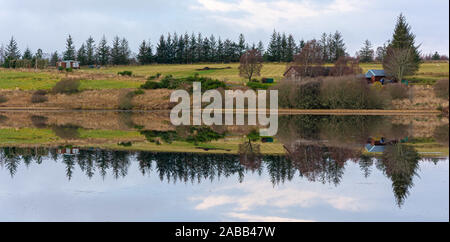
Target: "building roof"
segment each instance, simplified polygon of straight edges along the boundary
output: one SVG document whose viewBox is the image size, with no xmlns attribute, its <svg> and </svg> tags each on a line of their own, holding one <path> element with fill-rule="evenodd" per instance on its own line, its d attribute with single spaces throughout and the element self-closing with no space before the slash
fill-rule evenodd
<svg viewBox="0 0 450 242">
<path fill-rule="evenodd" d="M 287 69 L 283 75 L 283 76 L 287 76 L 286 75 L 291 69 L 293 69 L 297 72 L 298 72 L 302 71 L 300 70 L 300 66 L 297 66 L 293 65 L 291 66 Z"/>
<path fill-rule="evenodd" d="M 365 148 L 367 152 L 377 152 L 381 153 L 384 152 L 385 146 L 383 145 L 376 145 L 366 144 Z"/>
<path fill-rule="evenodd" d="M 373 76 L 377 76 L 375 77 L 379 76 L 383 77 L 386 76 L 385 72 L 386 71 L 382 70 L 371 69 L 369 70 L 368 71 L 365 76 L 367 77 L 365 78 L 371 78 Z"/>
</svg>

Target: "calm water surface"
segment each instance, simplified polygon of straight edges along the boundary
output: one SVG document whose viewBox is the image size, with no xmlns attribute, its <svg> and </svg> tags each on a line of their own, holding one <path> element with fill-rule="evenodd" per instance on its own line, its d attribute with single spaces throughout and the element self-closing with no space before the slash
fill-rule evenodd
<svg viewBox="0 0 450 242">
<path fill-rule="evenodd" d="M 191 136 L 193 149 L 202 148 L 205 153 L 134 151 L 133 147 L 144 144 L 162 148 L 168 141 L 174 148 L 184 139 L 179 130 L 167 132 L 166 122 L 158 121 L 136 125 L 142 117 L 105 117 L 103 113 L 97 119 L 90 114 L 66 117 L 42 114 L 6 113 L 0 120 L 0 221 L 449 221 L 448 120 L 396 119 L 362 118 L 285 117 L 280 120 L 282 129 L 271 144 L 235 138 L 244 136 L 249 130 L 230 129 L 226 133 L 223 143 L 204 141 Z M 132 146 L 120 144 L 129 151 L 100 147 L 102 139 L 117 142 L 130 142 Z M 265 150 L 280 147 L 285 153 L 269 155 Z M 227 154 L 216 154 L 219 146 L 228 147 Z M 367 152 L 372 146 L 382 149 L 379 153 Z M 109 131 L 100 133 L 102 125 Z M 71 122 L 61 124 L 65 118 Z M 142 140 L 132 135 L 142 135 Z M 380 141 L 386 143 L 380 148 Z M 232 145 L 238 147 L 235 153 Z M 429 127 L 431 122 L 437 127 Z"/>
</svg>

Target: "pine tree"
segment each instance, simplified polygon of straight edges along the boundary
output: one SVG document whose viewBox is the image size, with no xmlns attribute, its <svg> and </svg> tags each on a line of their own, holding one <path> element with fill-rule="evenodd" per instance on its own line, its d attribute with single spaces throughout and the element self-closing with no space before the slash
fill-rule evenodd
<svg viewBox="0 0 450 242">
<path fill-rule="evenodd" d="M 139 51 L 137 58 L 140 64 L 145 65 L 145 64 L 149 64 L 151 63 L 153 58 L 152 49 L 150 42 L 150 40 L 148 43 L 144 40 L 140 46 Z"/>
<path fill-rule="evenodd" d="M 82 44 L 77 53 L 77 61 L 79 61 L 81 66 L 87 65 L 87 54 L 85 44 Z"/>
<path fill-rule="evenodd" d="M 340 58 L 338 57 L 345 56 L 346 54 L 346 49 L 345 44 L 343 40 L 342 35 L 339 31 L 336 31 L 332 38 L 332 44 L 333 48 L 332 49 L 333 51 L 330 56 L 331 56 L 331 61 L 335 62 L 336 61 Z"/>
<path fill-rule="evenodd" d="M 43 59 L 44 54 L 43 53 L 42 49 L 39 48 L 36 53 L 34 57 L 35 59 L 39 60 Z"/>
<path fill-rule="evenodd" d="M 130 62 L 130 60 L 131 50 L 130 50 L 128 41 L 124 38 L 122 38 L 122 39 L 120 42 L 119 56 L 120 60 L 120 64 L 125 65 L 129 64 Z"/>
<path fill-rule="evenodd" d="M 440 56 L 438 52 L 437 51 L 432 55 L 431 59 L 434 60 L 440 60 L 441 57 Z"/>
<path fill-rule="evenodd" d="M 22 57 L 23 60 L 32 60 L 33 58 L 33 56 L 31 50 L 27 47 L 25 51 L 24 52 L 24 53 Z"/>
<path fill-rule="evenodd" d="M 397 21 L 392 39 L 388 48 L 407 49 L 411 49 L 413 52 L 413 56 L 415 67 L 416 72 L 419 68 L 420 62 L 421 62 L 420 58 L 420 54 L 418 48 L 420 47 L 415 45 L 415 35 L 411 31 L 411 26 L 407 23 L 404 15 L 400 14 Z"/>
<path fill-rule="evenodd" d="M 293 61 L 293 57 L 296 53 L 297 47 L 295 43 L 294 37 L 290 34 L 288 37 L 287 42 L 287 49 L 286 60 L 284 61 L 288 62 L 292 62 Z"/>
<path fill-rule="evenodd" d="M 373 51 L 371 42 L 368 40 L 367 39 L 364 43 L 364 45 L 360 51 L 358 52 L 358 56 L 360 60 L 360 62 L 372 62 L 374 57 L 374 51 Z"/>
<path fill-rule="evenodd" d="M 281 55 L 280 57 L 280 61 L 286 62 L 287 60 L 288 53 L 287 48 L 287 38 L 285 33 L 283 33 L 281 39 L 280 51 Z"/>
<path fill-rule="evenodd" d="M 379 46 L 376 51 L 376 61 L 380 62 L 384 62 L 383 61 L 386 55 L 387 51 L 387 46 L 388 46 L 387 44 L 383 44 L 383 46 Z"/>
<path fill-rule="evenodd" d="M 56 65 L 59 60 L 59 55 L 57 51 L 55 51 L 52 55 L 50 61 L 50 65 L 52 66 L 56 66 Z"/>
<path fill-rule="evenodd" d="M 217 60 L 220 62 L 224 62 L 224 45 L 220 37 L 219 38 L 217 46 Z"/>
<path fill-rule="evenodd" d="M 121 42 L 119 37 L 117 36 L 116 36 L 113 41 L 112 47 L 110 51 L 111 61 L 112 64 L 115 65 L 119 65 L 122 63 L 121 54 L 121 45 L 120 47 Z"/>
<path fill-rule="evenodd" d="M 271 40 L 270 40 L 266 54 L 267 54 L 267 58 L 266 59 L 271 62 L 276 61 L 277 55 L 277 33 L 274 29 L 274 32 L 272 33 Z"/>
<path fill-rule="evenodd" d="M 215 38 L 214 35 L 211 35 L 209 39 L 210 51 L 209 60 L 212 62 L 217 62 L 217 43 Z"/>
<path fill-rule="evenodd" d="M 87 39 L 86 44 L 86 64 L 89 65 L 94 65 L 96 61 L 95 58 L 95 43 L 94 39 L 91 36 Z"/>
<path fill-rule="evenodd" d="M 275 61 L 280 62 L 281 62 L 282 54 L 282 38 L 280 34 L 281 33 L 277 33 L 276 42 L 276 50 Z"/>
<path fill-rule="evenodd" d="M 0 46 L 0 66 L 3 66 L 5 61 L 5 49 L 2 43 Z"/>
<path fill-rule="evenodd" d="M 5 52 L 4 56 L 5 55 L 4 67 L 9 68 L 15 66 L 10 65 L 12 61 L 20 59 L 20 52 L 17 46 L 17 42 L 15 41 L 14 37 L 11 37 L 9 44 L 6 47 Z"/>
<path fill-rule="evenodd" d="M 12 37 L 9 43 L 6 48 L 6 53 L 5 55 L 7 59 L 11 60 L 15 60 L 20 58 L 20 51 L 17 46 L 17 42 L 15 41 L 14 37 Z"/>
<path fill-rule="evenodd" d="M 322 58 L 324 62 L 329 62 L 330 60 L 330 52 L 329 54 L 330 49 L 329 42 L 330 42 L 327 34 L 325 33 L 323 33 L 319 42 L 320 46 L 321 46 L 322 54 Z"/>
<path fill-rule="evenodd" d="M 110 59 L 110 49 L 109 47 L 105 36 L 103 36 L 97 48 L 96 53 L 96 58 L 99 64 L 103 65 L 107 65 L 109 63 Z"/>
<path fill-rule="evenodd" d="M 242 33 L 239 35 L 238 42 L 238 52 L 239 58 L 245 53 L 246 49 L 246 44 L 245 39 L 243 34 Z"/>
<path fill-rule="evenodd" d="M 66 50 L 63 55 L 63 60 L 74 60 L 76 59 L 75 48 L 71 35 L 70 34 L 66 41 Z"/>
<path fill-rule="evenodd" d="M 158 45 L 157 43 L 156 54 L 157 62 L 160 63 L 168 63 L 167 60 L 166 46 L 166 42 L 164 36 L 165 35 L 161 35 L 160 39 Z"/>
<path fill-rule="evenodd" d="M 264 45 L 262 41 L 259 41 L 256 48 L 263 56 L 265 53 Z"/>
</svg>

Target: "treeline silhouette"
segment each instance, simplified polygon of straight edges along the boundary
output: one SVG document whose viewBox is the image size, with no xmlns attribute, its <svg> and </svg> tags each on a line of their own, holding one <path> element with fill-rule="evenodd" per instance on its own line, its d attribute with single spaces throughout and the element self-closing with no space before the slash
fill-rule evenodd
<svg viewBox="0 0 450 242">
<path fill-rule="evenodd" d="M 276 62 L 292 62 L 296 54 L 306 45 L 304 40 L 296 40 L 292 34 L 281 33 L 274 30 L 269 42 L 266 47 L 261 40 L 255 43 L 247 42 L 243 34 L 238 35 L 237 42 L 228 38 L 224 39 L 213 35 L 205 36 L 201 33 L 183 34 L 171 33 L 161 35 L 158 41 L 154 44 L 148 40 L 142 41 L 136 54 L 130 49 L 128 40 L 123 37 L 115 36 L 110 44 L 104 35 L 97 43 L 91 36 L 77 47 L 71 35 L 67 36 L 65 50 L 61 53 L 53 52 L 47 57 L 40 48 L 35 54 L 28 47 L 22 54 L 13 35 L 7 45 L 1 49 L 0 64 L 7 68 L 15 68 L 17 63 L 25 61 L 30 62 L 25 67 L 34 67 L 34 63 L 38 60 L 47 60 L 51 66 L 55 66 L 57 61 L 64 60 L 78 60 L 81 65 L 108 65 L 149 64 L 153 63 L 168 64 L 187 64 L 208 62 L 209 63 L 221 63 L 238 62 L 243 53 L 248 50 L 259 50 L 265 61 Z M 333 35 L 324 33 L 325 39 L 320 42 L 322 50 L 322 57 L 324 62 L 333 62 L 346 54 L 346 49 L 342 34 L 337 31 Z"/>
<path fill-rule="evenodd" d="M 402 144 L 398 144 L 388 147 L 381 158 L 367 157 L 352 149 L 298 144 L 289 148 L 287 156 L 273 155 L 263 155 L 260 164 L 257 168 L 253 164 L 249 166 L 242 162 L 239 155 L 227 154 L 166 153 L 117 151 L 116 150 L 82 149 L 75 155 L 59 155 L 57 149 L 50 148 L 28 148 L 4 147 L 0 149 L 0 165 L 8 171 L 13 178 L 22 162 L 27 167 L 34 163 L 40 165 L 45 158 L 64 163 L 66 176 L 70 181 L 76 168 L 80 169 L 87 177 L 91 178 L 97 174 L 104 178 L 109 173 L 116 179 L 127 177 L 132 162 L 137 162 L 139 171 L 145 176 L 157 175 L 162 182 L 200 183 L 206 181 L 212 181 L 237 175 L 238 181 L 243 182 L 246 174 L 255 172 L 260 175 L 266 172 L 274 186 L 292 180 L 296 177 L 305 178 L 312 182 L 318 182 L 339 185 L 343 179 L 346 161 L 358 163 L 365 177 L 369 177 L 374 167 L 382 172 L 391 180 L 394 194 L 398 206 L 402 206 L 413 185 L 413 178 L 417 175 L 418 163 L 420 158 L 414 148 Z M 439 159 L 434 159 L 435 164 Z"/>
</svg>

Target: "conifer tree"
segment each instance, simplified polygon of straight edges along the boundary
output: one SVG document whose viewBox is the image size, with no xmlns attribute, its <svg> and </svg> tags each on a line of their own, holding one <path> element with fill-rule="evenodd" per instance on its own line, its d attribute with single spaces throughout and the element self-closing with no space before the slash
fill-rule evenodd
<svg viewBox="0 0 450 242">
<path fill-rule="evenodd" d="M 404 15 L 400 14 L 397 20 L 393 35 L 392 40 L 387 48 L 406 49 L 411 49 L 413 56 L 415 71 L 419 70 L 420 60 L 420 54 L 418 48 L 420 47 L 415 45 L 415 35 L 411 31 L 411 26 L 407 23 Z"/>
<path fill-rule="evenodd" d="M 364 43 L 364 45 L 360 51 L 359 50 L 358 55 L 360 62 L 369 62 L 373 61 L 374 55 L 374 50 L 372 49 L 372 45 L 370 41 L 368 40 L 367 39 Z"/>
<path fill-rule="evenodd" d="M 24 52 L 24 53 L 22 57 L 23 60 L 32 60 L 33 58 L 33 56 L 31 50 L 27 47 L 25 51 Z"/>
<path fill-rule="evenodd" d="M 82 44 L 77 53 L 77 61 L 81 62 L 80 63 L 80 65 L 87 65 L 87 54 L 85 44 Z"/>
<path fill-rule="evenodd" d="M 63 60 L 75 60 L 76 58 L 75 47 L 71 36 L 70 34 L 66 41 L 66 50 L 63 55 Z"/>
<path fill-rule="evenodd" d="M 94 65 L 96 61 L 95 60 L 95 43 L 94 39 L 91 36 L 87 39 L 86 44 L 86 64 L 89 65 Z"/>
<path fill-rule="evenodd" d="M 106 65 L 109 63 L 110 57 L 110 49 L 109 47 L 105 36 L 103 36 L 96 50 L 96 58 L 98 63 L 102 65 Z"/>
<path fill-rule="evenodd" d="M 56 66 L 56 64 L 59 60 L 59 55 L 57 51 L 55 51 L 52 55 L 50 61 L 50 65 L 52 66 Z"/>
</svg>

